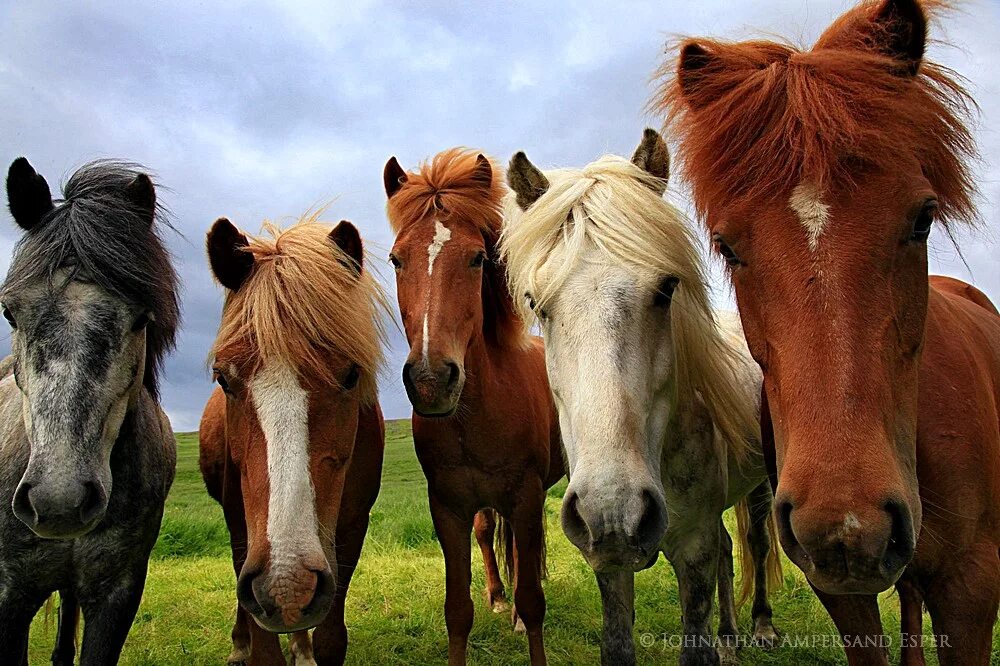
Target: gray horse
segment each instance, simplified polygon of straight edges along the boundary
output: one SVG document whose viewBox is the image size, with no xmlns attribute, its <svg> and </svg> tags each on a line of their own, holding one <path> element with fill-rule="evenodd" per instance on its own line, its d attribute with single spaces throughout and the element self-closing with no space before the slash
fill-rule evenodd
<svg viewBox="0 0 1000 666">
<path fill-rule="evenodd" d="M 116 664 L 141 598 L 151 550 L 159 532 L 165 498 L 173 480 L 176 455 L 172 430 L 157 401 L 157 376 L 164 354 L 172 348 L 179 319 L 175 273 L 158 233 L 156 218 L 161 215 L 152 181 L 135 165 L 107 160 L 84 165 L 65 183 L 65 200 L 53 202 L 47 183 L 23 157 L 12 163 L 6 182 L 11 216 L 26 231 L 16 247 L 6 281 L 0 289 L 3 315 L 11 326 L 13 371 L 0 382 L 0 664 L 26 664 L 30 621 L 47 598 L 57 590 L 62 598 L 53 664 L 73 664 L 75 633 L 80 608 L 85 620 L 80 665 Z"/>
</svg>

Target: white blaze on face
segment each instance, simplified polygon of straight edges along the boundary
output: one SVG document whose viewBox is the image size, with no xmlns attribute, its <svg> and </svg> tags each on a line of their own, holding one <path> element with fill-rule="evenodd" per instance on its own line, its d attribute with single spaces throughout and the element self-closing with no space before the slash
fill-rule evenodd
<svg viewBox="0 0 1000 666">
<path fill-rule="evenodd" d="M 818 240 L 829 219 L 829 206 L 823 202 L 821 194 L 814 184 L 803 180 L 793 191 L 789 200 L 789 206 L 795 212 L 806 231 L 810 250 L 814 251 L 818 244 Z"/>
<path fill-rule="evenodd" d="M 295 371 L 285 363 L 266 364 L 251 381 L 250 390 L 260 425 L 266 440 L 270 496 L 269 494 L 267 533 L 271 548 L 271 566 L 277 569 L 297 567 L 300 557 L 322 551 L 319 543 L 314 491 L 309 466 L 308 393 L 300 387 Z"/>
<path fill-rule="evenodd" d="M 428 245 L 428 261 L 427 266 L 428 276 L 432 276 L 434 264 L 436 259 L 446 242 L 450 240 L 451 236 L 451 231 L 441 221 L 435 221 L 435 233 L 431 243 Z M 422 358 L 425 364 L 428 360 L 429 338 L 428 323 L 429 313 L 431 302 L 431 294 L 428 292 L 427 303 L 427 310 L 424 316 L 422 334 Z"/>
</svg>

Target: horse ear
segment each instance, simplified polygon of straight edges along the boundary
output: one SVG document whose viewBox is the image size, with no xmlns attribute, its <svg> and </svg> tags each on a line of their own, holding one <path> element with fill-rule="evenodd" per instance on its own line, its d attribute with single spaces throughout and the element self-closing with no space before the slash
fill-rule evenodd
<svg viewBox="0 0 1000 666">
<path fill-rule="evenodd" d="M 406 183 L 408 178 L 406 173 L 399 164 L 396 157 L 392 155 L 385 165 L 383 173 L 384 186 L 388 198 L 390 198 Z"/>
<path fill-rule="evenodd" d="M 131 202 L 147 217 L 150 224 L 152 223 L 155 213 L 156 199 L 155 188 L 151 180 L 147 174 L 140 173 L 134 179 L 126 188 L 126 195 Z"/>
<path fill-rule="evenodd" d="M 238 291 L 252 271 L 254 260 L 253 254 L 246 250 L 249 244 L 246 236 L 242 233 L 226 218 L 219 218 L 213 225 L 207 235 L 207 249 L 212 271 L 217 280 L 226 288 L 232 291 Z"/>
<path fill-rule="evenodd" d="M 657 179 L 654 189 L 660 196 L 665 192 L 669 175 L 670 160 L 667 146 L 661 135 L 655 129 L 647 128 L 644 132 L 643 137 L 632 157 L 632 163 L 644 170 Z"/>
<path fill-rule="evenodd" d="M 343 252 L 350 261 L 342 260 L 345 266 L 360 276 L 363 265 L 363 244 L 358 229 L 350 222 L 342 219 L 329 235 L 330 241 Z"/>
<path fill-rule="evenodd" d="M 476 163 L 472 178 L 478 184 L 487 189 L 491 186 L 493 174 L 492 173 L 493 169 L 489 159 L 482 154 L 477 154 Z"/>
<path fill-rule="evenodd" d="M 719 68 L 721 61 L 716 55 L 700 44 L 694 41 L 688 41 L 681 47 L 677 68 L 677 81 L 683 97 L 692 108 L 701 108 L 707 105 L 712 101 L 709 96 L 708 75 Z"/>
<path fill-rule="evenodd" d="M 26 158 L 20 156 L 10 165 L 6 181 L 9 209 L 16 223 L 25 230 L 29 230 L 39 223 L 44 216 L 54 208 L 49 187 L 45 179 L 35 171 Z"/>
<path fill-rule="evenodd" d="M 872 45 L 885 55 L 901 63 L 906 74 L 913 77 L 917 74 L 924 55 L 927 37 L 927 19 L 923 9 L 917 0 L 885 0 L 872 17 L 870 29 Z"/>
<path fill-rule="evenodd" d="M 507 173 L 507 181 L 510 188 L 516 195 L 516 201 L 522 210 L 526 210 L 548 190 L 550 184 L 542 172 L 529 161 L 524 152 L 520 151 L 512 157 Z"/>
</svg>

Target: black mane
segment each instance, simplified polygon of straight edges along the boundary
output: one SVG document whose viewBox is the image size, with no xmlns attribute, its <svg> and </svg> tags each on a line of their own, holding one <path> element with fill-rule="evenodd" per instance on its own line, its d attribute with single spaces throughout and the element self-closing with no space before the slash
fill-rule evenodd
<svg viewBox="0 0 1000 666">
<path fill-rule="evenodd" d="M 152 313 L 152 320 L 148 326 L 144 384 L 154 398 L 158 397 L 158 376 L 165 354 L 174 347 L 180 316 L 178 298 L 178 279 L 158 229 L 164 225 L 171 229 L 166 209 L 157 202 L 152 225 L 148 219 L 148 211 L 142 211 L 127 197 L 126 188 L 141 173 L 148 173 L 141 165 L 122 161 L 100 160 L 86 164 L 77 170 L 62 187 L 64 199 L 35 226 L 24 233 L 15 248 L 13 258 L 0 296 L 40 277 L 51 277 L 60 268 L 71 267 L 106 290 L 127 301 Z"/>
</svg>

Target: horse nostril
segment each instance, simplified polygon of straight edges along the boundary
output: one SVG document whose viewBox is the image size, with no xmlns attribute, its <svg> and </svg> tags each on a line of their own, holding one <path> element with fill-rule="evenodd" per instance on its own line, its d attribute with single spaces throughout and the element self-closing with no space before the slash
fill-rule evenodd
<svg viewBox="0 0 1000 666">
<path fill-rule="evenodd" d="M 83 498 L 79 506 L 79 510 L 80 520 L 82 525 L 87 525 L 100 516 L 104 510 L 106 505 L 106 494 L 103 489 L 103 486 L 98 482 L 85 482 L 83 489 Z"/>
<path fill-rule="evenodd" d="M 12 504 L 12 508 L 16 517 L 29 526 L 37 525 L 38 517 L 31 502 L 30 496 L 31 484 L 22 481 L 18 486 L 15 493 Z"/>
<path fill-rule="evenodd" d="M 882 573 L 888 576 L 894 575 L 911 561 L 914 553 L 914 546 L 912 518 L 909 509 L 902 503 L 895 500 L 889 500 L 884 507 L 889 516 L 891 525 L 889 539 L 881 563 Z"/>
<path fill-rule="evenodd" d="M 241 572 L 237 581 L 237 597 L 240 604 L 250 613 L 257 616 L 266 615 L 264 608 L 257 597 L 254 584 L 260 573 L 259 571 L 250 570 Z"/>
<path fill-rule="evenodd" d="M 662 502 L 649 490 L 644 490 L 641 495 L 644 508 L 637 525 L 636 533 L 639 549 L 644 553 L 650 553 L 659 545 L 667 528 L 666 511 Z"/>
<path fill-rule="evenodd" d="M 450 392 L 456 385 L 460 376 L 460 367 L 455 363 L 450 361 L 445 363 L 449 371 L 449 375 L 447 383 L 447 388 Z"/>
<path fill-rule="evenodd" d="M 779 537 L 782 545 L 791 559 L 794 561 L 806 555 L 805 551 L 799 542 L 795 535 L 791 520 L 793 506 L 792 502 L 779 497 L 776 501 L 775 511 Z"/>
<path fill-rule="evenodd" d="M 589 545 L 591 534 L 586 522 L 579 510 L 579 499 L 577 493 L 572 490 L 567 490 L 563 503 L 561 519 L 563 529 L 570 541 L 579 547 Z"/>
</svg>

